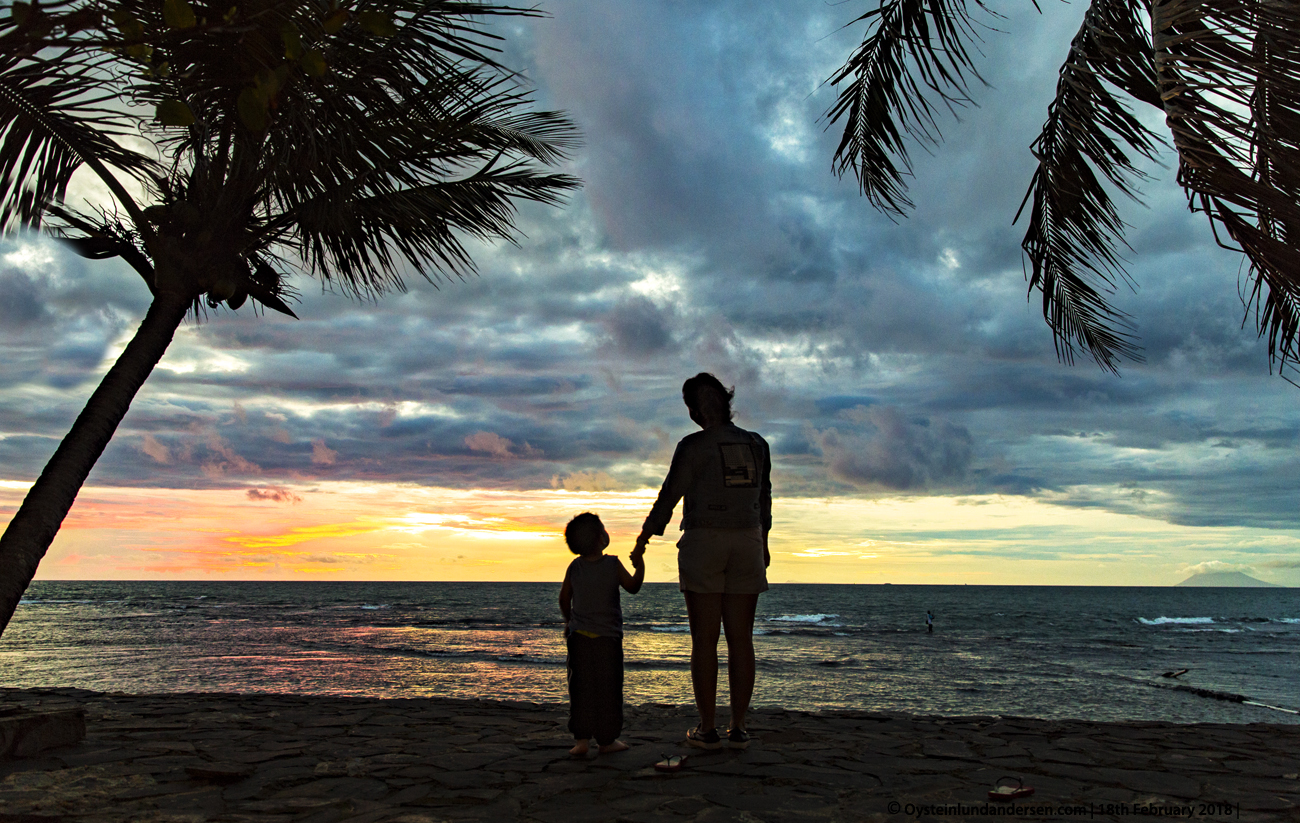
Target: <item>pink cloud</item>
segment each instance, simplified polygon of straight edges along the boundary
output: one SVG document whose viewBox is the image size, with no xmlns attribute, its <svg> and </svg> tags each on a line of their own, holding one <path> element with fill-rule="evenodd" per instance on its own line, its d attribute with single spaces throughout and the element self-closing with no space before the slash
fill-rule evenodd
<svg viewBox="0 0 1300 823">
<path fill-rule="evenodd" d="M 514 456 L 510 450 L 514 445 L 512 441 L 492 432 L 480 431 L 466 437 L 464 441 L 466 446 L 472 450 L 486 452 L 496 457 L 509 458 Z"/>
<path fill-rule="evenodd" d="M 269 487 L 264 489 L 258 488 L 249 488 L 246 492 L 246 498 L 255 501 L 269 501 L 281 503 L 297 503 L 303 501 L 300 496 L 281 487 Z"/>
<path fill-rule="evenodd" d="M 331 465 L 335 463 L 338 455 L 338 452 L 327 447 L 323 439 L 317 439 L 312 441 L 312 455 L 311 460 L 313 464 L 322 465 Z"/>
<path fill-rule="evenodd" d="M 153 435 L 147 434 L 143 438 L 142 451 L 157 463 L 162 464 L 168 464 L 171 460 L 171 456 L 170 451 L 167 446 L 159 441 Z"/>
</svg>

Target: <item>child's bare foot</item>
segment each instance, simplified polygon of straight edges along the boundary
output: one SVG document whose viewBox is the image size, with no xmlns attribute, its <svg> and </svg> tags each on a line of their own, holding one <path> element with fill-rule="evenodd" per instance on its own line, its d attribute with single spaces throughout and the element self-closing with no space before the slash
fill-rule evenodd
<svg viewBox="0 0 1300 823">
<path fill-rule="evenodd" d="M 620 740 L 615 740 L 613 743 L 605 745 L 601 745 L 597 751 L 602 754 L 621 752 L 630 749 L 629 745 Z"/>
<path fill-rule="evenodd" d="M 585 740 L 576 741 L 576 745 L 569 750 L 569 752 L 572 756 L 579 757 L 587 755 L 589 751 L 589 741 Z"/>
</svg>

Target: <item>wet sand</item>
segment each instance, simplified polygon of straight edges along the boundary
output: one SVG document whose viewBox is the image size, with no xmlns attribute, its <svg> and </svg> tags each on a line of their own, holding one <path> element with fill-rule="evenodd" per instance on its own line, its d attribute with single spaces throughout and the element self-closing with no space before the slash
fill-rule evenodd
<svg viewBox="0 0 1300 823">
<path fill-rule="evenodd" d="M 633 749 L 618 754 L 572 759 L 564 706 L 441 699 L 390 700 L 269 695 L 176 694 L 139 696 L 67 690 L 0 690 L 0 707 L 85 709 L 87 733 L 81 744 L 0 762 L 0 823 L 243 821 L 251 823 L 428 823 L 459 820 L 585 821 L 842 821 L 1010 819 L 1132 820 L 1157 816 L 1210 820 L 1300 821 L 1300 726 L 1089 722 L 1007 717 L 927 717 L 887 713 L 757 711 L 749 724 L 755 742 L 745 751 L 702 752 L 684 747 L 684 732 L 695 721 L 689 706 L 647 705 L 627 708 L 624 739 Z M 1004 775 L 1019 778 L 1036 793 L 1013 803 L 989 803 L 986 792 Z M 665 775 L 652 768 L 666 754 L 689 754 L 681 772 Z"/>
</svg>

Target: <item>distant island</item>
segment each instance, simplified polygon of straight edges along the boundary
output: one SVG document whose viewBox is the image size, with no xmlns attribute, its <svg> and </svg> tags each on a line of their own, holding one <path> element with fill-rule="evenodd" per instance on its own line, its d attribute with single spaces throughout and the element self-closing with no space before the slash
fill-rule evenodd
<svg viewBox="0 0 1300 823">
<path fill-rule="evenodd" d="M 1195 574 L 1176 585 L 1183 587 L 1281 587 L 1276 584 L 1263 581 L 1240 572 L 1207 572 Z"/>
</svg>

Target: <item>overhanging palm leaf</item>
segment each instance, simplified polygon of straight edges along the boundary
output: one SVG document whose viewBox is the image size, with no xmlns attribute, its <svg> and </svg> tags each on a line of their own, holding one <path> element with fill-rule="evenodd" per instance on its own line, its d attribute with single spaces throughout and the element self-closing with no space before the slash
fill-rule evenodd
<svg viewBox="0 0 1300 823">
<path fill-rule="evenodd" d="M 868 21 L 868 31 L 860 47 L 829 81 L 835 85 L 849 81 L 825 116 L 828 126 L 845 119 L 843 135 L 834 155 L 833 168 L 839 177 L 852 170 L 863 193 L 875 207 L 890 215 L 903 216 L 912 206 L 903 177 L 911 174 L 908 138 L 934 144 L 941 137 L 936 118 L 939 105 L 951 109 L 970 102 L 967 92 L 968 78 L 980 79 L 967 44 L 977 34 L 965 0 L 884 0 L 876 10 L 861 15 L 854 23 Z M 975 0 L 976 7 L 988 11 L 981 0 Z"/>
<path fill-rule="evenodd" d="M 1284 366 L 1300 361 L 1300 3 L 1286 0 L 1093 0 L 1066 59 L 1044 129 L 1032 147 L 1040 162 L 1025 200 L 1034 200 L 1023 246 L 1031 265 L 1030 288 L 1043 291 L 1043 310 L 1062 360 L 1072 362 L 1077 348 L 1089 353 L 1102 368 L 1115 372 L 1119 359 L 1139 357 L 1127 318 L 1106 301 L 1119 279 L 1127 279 L 1121 255 L 1125 227 L 1107 191 L 1108 186 L 1134 198 L 1142 176 L 1132 162 L 1137 156 L 1153 159 L 1159 142 L 1116 97 L 1116 91 L 1164 110 L 1179 157 L 1179 179 L 1194 210 L 1199 210 L 1250 259 L 1253 280 L 1247 301 L 1256 311 L 1260 334 L 1268 337 L 1270 358 Z M 974 35 L 965 7 L 938 0 L 890 0 L 858 20 L 877 19 L 861 46 L 831 81 L 851 80 L 827 115 L 833 123 L 845 117 L 844 135 L 835 156 L 835 172 L 853 170 L 871 204 L 893 217 L 909 209 L 902 178 L 910 168 L 904 139 L 934 140 L 937 134 L 929 92 L 945 102 L 967 102 L 963 71 L 977 77 L 963 42 Z M 905 20 L 948 20 L 947 28 L 903 25 Z"/>
<path fill-rule="evenodd" d="M 1159 89 L 1180 160 L 1178 179 L 1188 193 L 1191 205 L 1222 226 L 1250 259 L 1253 282 L 1249 300 L 1256 307 L 1260 332 L 1268 336 L 1270 355 L 1283 366 L 1298 361 L 1297 334 L 1300 329 L 1300 5 L 1289 2 L 1245 2 L 1165 0 L 1152 5 L 1152 23 Z"/>
<path fill-rule="evenodd" d="M 1135 182 L 1145 177 L 1132 163 L 1130 151 L 1154 161 L 1160 144 L 1157 136 L 1138 121 L 1103 79 L 1137 99 L 1158 106 L 1149 35 L 1144 30 L 1140 0 L 1116 0 L 1091 4 L 1069 50 L 1045 124 L 1032 149 L 1039 162 L 1025 199 L 1033 202 L 1023 247 L 1032 266 L 1030 289 L 1039 289 L 1043 296 L 1043 313 L 1053 331 L 1059 358 L 1072 364 L 1076 346 L 1091 354 L 1101 367 L 1117 373 L 1117 358 L 1140 359 L 1125 316 L 1108 305 L 1105 295 L 1113 293 L 1117 279 L 1127 278 L 1119 254 L 1125 226 L 1095 168 L 1104 180 L 1123 194 L 1136 198 Z"/>
</svg>

